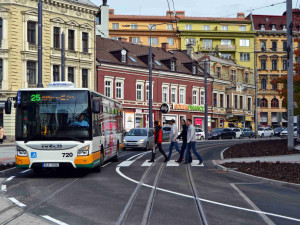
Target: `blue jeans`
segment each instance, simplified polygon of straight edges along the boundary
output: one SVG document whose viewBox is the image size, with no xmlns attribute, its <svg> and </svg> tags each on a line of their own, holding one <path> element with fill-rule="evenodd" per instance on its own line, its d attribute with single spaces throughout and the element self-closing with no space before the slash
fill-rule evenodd
<svg viewBox="0 0 300 225">
<path fill-rule="evenodd" d="M 184 156 L 184 152 L 185 152 L 187 146 L 187 142 L 185 141 L 183 141 L 182 144 L 181 149 L 180 156 L 178 160 L 179 161 L 181 162 Z"/>
<path fill-rule="evenodd" d="M 168 158 L 170 160 L 172 154 L 173 146 L 175 146 L 176 151 L 180 153 L 180 150 L 177 142 L 171 142 L 169 149 L 169 153 Z"/>
<path fill-rule="evenodd" d="M 192 147 L 192 150 L 195 156 L 198 158 L 199 162 L 203 162 L 203 160 L 199 153 L 196 150 L 196 142 L 191 142 L 187 144 L 187 150 L 186 154 L 185 163 L 189 163 L 191 160 L 190 161 L 191 156 L 191 152 L 190 150 Z"/>
</svg>

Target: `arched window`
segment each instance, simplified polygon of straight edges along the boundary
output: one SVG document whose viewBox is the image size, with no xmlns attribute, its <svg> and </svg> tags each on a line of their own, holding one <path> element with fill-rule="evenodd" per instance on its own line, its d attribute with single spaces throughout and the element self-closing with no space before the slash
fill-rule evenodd
<svg viewBox="0 0 300 225">
<path fill-rule="evenodd" d="M 274 98 L 271 100 L 271 108 L 278 108 L 279 107 L 279 103 L 278 99 Z"/>
<path fill-rule="evenodd" d="M 262 90 L 266 90 L 267 86 L 266 88 L 267 84 L 267 82 L 265 78 L 261 79 L 261 88 Z"/>
<path fill-rule="evenodd" d="M 262 98 L 260 103 L 260 107 L 265 108 L 269 107 L 268 106 L 268 102 L 267 99 L 263 98 Z"/>
</svg>

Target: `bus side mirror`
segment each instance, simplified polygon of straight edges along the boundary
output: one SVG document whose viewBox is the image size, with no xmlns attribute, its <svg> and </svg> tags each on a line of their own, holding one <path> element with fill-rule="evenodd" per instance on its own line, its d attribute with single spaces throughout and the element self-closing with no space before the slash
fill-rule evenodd
<svg viewBox="0 0 300 225">
<path fill-rule="evenodd" d="M 5 103 L 5 114 L 11 114 L 12 102 L 8 99 Z"/>
<path fill-rule="evenodd" d="M 92 112 L 95 114 L 99 114 L 100 112 L 100 101 L 98 100 L 93 100 L 92 103 Z"/>
</svg>

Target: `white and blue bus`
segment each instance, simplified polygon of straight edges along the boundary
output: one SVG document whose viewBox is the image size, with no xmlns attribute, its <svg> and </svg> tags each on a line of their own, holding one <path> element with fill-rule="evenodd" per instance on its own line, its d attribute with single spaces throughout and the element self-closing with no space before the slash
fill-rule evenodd
<svg viewBox="0 0 300 225">
<path fill-rule="evenodd" d="M 19 90 L 15 99 L 16 115 L 16 128 L 15 132 L 16 144 L 16 154 L 15 159 L 16 167 L 21 168 L 31 168 L 38 173 L 44 168 L 62 168 L 66 167 L 81 168 L 93 168 L 100 172 L 102 164 L 107 160 L 111 159 L 117 162 L 120 152 L 123 147 L 123 120 L 121 104 L 98 93 L 85 88 L 76 88 L 75 85 L 69 82 L 54 82 L 49 84 L 47 88 L 32 88 Z M 6 106 L 7 114 L 11 111 L 11 103 L 8 99 Z"/>
</svg>

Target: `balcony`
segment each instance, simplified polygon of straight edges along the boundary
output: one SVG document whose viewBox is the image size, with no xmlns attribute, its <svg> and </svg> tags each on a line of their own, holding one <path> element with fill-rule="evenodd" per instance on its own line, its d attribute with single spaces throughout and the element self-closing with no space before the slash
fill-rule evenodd
<svg viewBox="0 0 300 225">
<path fill-rule="evenodd" d="M 236 51 L 236 46 L 234 45 L 219 45 L 217 46 L 219 51 Z"/>
</svg>

